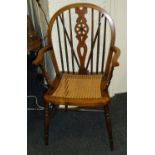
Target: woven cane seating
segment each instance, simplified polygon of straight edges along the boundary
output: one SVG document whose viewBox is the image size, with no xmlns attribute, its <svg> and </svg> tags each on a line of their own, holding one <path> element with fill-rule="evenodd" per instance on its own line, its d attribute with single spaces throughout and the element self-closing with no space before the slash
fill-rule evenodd
<svg viewBox="0 0 155 155">
<path fill-rule="evenodd" d="M 115 46 L 115 28 L 114 23 L 112 19 L 104 9 L 100 7 L 93 4 L 85 3 L 76 3 L 64 7 L 58 10 L 49 21 L 47 35 L 47 45 L 40 50 L 36 58 L 33 62 L 34 65 L 39 65 L 42 71 L 44 77 L 48 85 L 48 89 L 43 95 L 44 102 L 45 108 L 45 144 L 48 144 L 49 113 L 49 105 L 52 105 L 52 107 L 57 109 L 61 105 L 65 105 L 66 112 L 69 110 L 68 106 L 71 105 L 80 107 L 85 108 L 103 108 L 104 112 L 106 125 L 110 142 L 111 151 L 113 148 L 112 130 L 109 109 L 110 98 L 108 90 L 113 73 L 114 68 L 119 65 L 117 61 L 120 54 L 120 50 Z M 43 60 L 44 54 L 48 51 L 50 52 L 49 56 L 53 65 L 55 74 L 54 80 L 50 79 L 47 71 L 45 68 Z"/>
<path fill-rule="evenodd" d="M 110 98 L 107 91 L 107 93 L 104 93 L 104 96 L 101 95 L 101 90 L 100 90 L 102 75 L 79 75 L 63 74 L 57 89 L 56 89 L 54 93 L 50 93 L 50 90 L 46 95 L 45 93 L 44 97 L 47 102 L 53 102 L 56 104 L 65 104 L 69 105 L 86 106 L 88 103 L 90 107 L 98 104 L 99 106 L 107 104 L 110 99 Z"/>
</svg>

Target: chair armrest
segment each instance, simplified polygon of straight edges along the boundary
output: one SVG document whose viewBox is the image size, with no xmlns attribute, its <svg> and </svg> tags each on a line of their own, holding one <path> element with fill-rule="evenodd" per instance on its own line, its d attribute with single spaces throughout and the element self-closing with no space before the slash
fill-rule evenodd
<svg viewBox="0 0 155 155">
<path fill-rule="evenodd" d="M 102 78 L 101 85 L 101 90 L 103 91 L 109 87 L 110 83 L 113 73 L 114 67 L 115 67 L 119 66 L 118 59 L 120 55 L 120 49 L 117 47 L 113 46 L 112 48 L 111 46 L 112 56 L 111 62 L 107 71 L 103 76 Z"/>
<path fill-rule="evenodd" d="M 53 48 L 50 46 L 46 46 L 40 49 L 36 58 L 32 63 L 35 65 L 37 65 L 41 64 L 41 63 L 43 59 L 44 53 Z"/>
<path fill-rule="evenodd" d="M 46 46 L 40 49 L 36 58 L 32 63 L 32 64 L 37 65 L 39 65 L 40 69 L 41 67 L 42 73 L 48 85 L 48 87 L 51 87 L 52 83 L 52 82 L 49 77 L 48 73 L 45 68 L 43 64 L 42 63 L 43 57 L 45 52 L 46 52 L 51 49 L 53 48 L 50 46 Z"/>
<path fill-rule="evenodd" d="M 112 66 L 114 67 L 119 66 L 118 59 L 120 55 L 120 49 L 117 47 L 113 46 L 112 48 L 111 46 L 111 50 L 115 52 L 115 53 L 112 59 Z"/>
</svg>

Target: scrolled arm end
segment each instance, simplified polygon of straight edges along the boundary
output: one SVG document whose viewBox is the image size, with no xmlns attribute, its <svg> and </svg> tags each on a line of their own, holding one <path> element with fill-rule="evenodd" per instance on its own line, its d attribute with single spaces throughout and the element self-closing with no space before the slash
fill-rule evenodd
<svg viewBox="0 0 155 155">
<path fill-rule="evenodd" d="M 42 63 L 44 53 L 53 48 L 51 47 L 53 46 L 46 46 L 40 49 L 36 58 L 32 63 L 32 64 L 37 65 L 41 64 L 41 61 Z"/>
<path fill-rule="evenodd" d="M 120 49 L 117 47 L 113 46 L 112 48 L 111 46 L 111 50 L 115 52 L 115 53 L 112 59 L 112 66 L 114 67 L 119 66 L 118 57 L 119 59 L 120 53 Z"/>
</svg>

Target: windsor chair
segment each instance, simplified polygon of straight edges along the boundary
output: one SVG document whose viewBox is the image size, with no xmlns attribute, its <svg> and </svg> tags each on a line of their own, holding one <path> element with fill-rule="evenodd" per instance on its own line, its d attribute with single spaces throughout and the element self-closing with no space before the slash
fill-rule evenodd
<svg viewBox="0 0 155 155">
<path fill-rule="evenodd" d="M 49 105 L 57 106 L 60 105 L 65 105 L 66 110 L 69 110 L 68 106 L 72 105 L 80 107 L 102 107 L 104 111 L 106 125 L 110 142 L 110 147 L 112 151 L 114 147 L 113 143 L 111 122 L 109 110 L 110 97 L 108 92 L 108 88 L 112 77 L 114 67 L 119 65 L 117 61 L 120 54 L 120 50 L 115 46 L 115 31 L 114 22 L 105 10 L 100 7 L 93 4 L 85 3 L 76 3 L 64 7 L 58 10 L 53 16 L 49 22 L 48 26 L 48 30 L 47 34 L 48 40 L 47 46 L 43 47 L 39 52 L 37 57 L 32 63 L 40 66 L 43 74 L 47 82 L 48 86 L 48 90 L 44 93 L 43 97 L 45 106 L 45 144 L 48 144 L 49 116 Z M 50 57 L 54 67 L 55 73 L 55 80 L 50 80 L 48 73 L 45 68 L 43 62 L 43 56 L 46 51 L 50 51 Z"/>
</svg>

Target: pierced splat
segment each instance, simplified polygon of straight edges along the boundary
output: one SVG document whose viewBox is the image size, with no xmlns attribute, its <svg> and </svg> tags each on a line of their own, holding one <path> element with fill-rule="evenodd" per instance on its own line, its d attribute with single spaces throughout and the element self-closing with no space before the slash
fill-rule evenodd
<svg viewBox="0 0 155 155">
<path fill-rule="evenodd" d="M 88 36 L 87 36 L 89 29 L 88 24 L 87 26 L 87 21 L 85 17 L 85 15 L 87 12 L 87 8 L 83 7 L 79 7 L 75 8 L 76 15 L 77 14 L 78 14 L 78 18 L 77 18 L 75 27 L 76 37 L 77 38 L 79 42 L 77 46 L 77 52 L 79 57 L 80 63 L 80 71 L 83 72 L 86 70 L 84 66 L 86 56 L 87 52 L 87 46 L 85 42 Z"/>
</svg>

